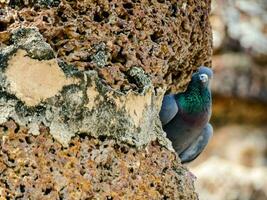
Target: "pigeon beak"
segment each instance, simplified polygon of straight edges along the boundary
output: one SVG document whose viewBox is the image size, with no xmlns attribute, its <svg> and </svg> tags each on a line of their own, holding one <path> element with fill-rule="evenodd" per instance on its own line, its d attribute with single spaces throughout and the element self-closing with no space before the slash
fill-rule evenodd
<svg viewBox="0 0 267 200">
<path fill-rule="evenodd" d="M 209 79 L 207 74 L 200 74 L 199 77 L 202 83 L 204 83 L 208 82 L 208 78 Z"/>
</svg>

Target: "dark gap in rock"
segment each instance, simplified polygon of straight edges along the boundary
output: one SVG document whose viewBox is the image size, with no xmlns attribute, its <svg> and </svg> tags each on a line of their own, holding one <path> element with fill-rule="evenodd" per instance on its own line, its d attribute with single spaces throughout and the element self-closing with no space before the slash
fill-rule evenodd
<svg viewBox="0 0 267 200">
<path fill-rule="evenodd" d="M 60 193 L 59 195 L 59 199 L 62 200 L 64 200 L 64 198 L 63 194 Z"/>
<path fill-rule="evenodd" d="M 133 173 L 134 171 L 134 169 L 132 167 L 128 169 L 129 173 Z"/>
<path fill-rule="evenodd" d="M 67 22 L 68 20 L 63 11 L 61 10 L 60 9 L 57 13 L 57 16 L 60 17 L 62 22 Z"/>
<path fill-rule="evenodd" d="M 114 144 L 113 148 L 115 149 L 113 150 L 119 150 L 120 146 L 118 144 Z"/>
<path fill-rule="evenodd" d="M 162 173 L 165 174 L 168 169 L 168 167 L 164 167 L 166 168 L 163 168 Z"/>
<path fill-rule="evenodd" d="M 124 2 L 123 7 L 126 9 L 132 9 L 133 8 L 133 4 L 129 2 L 125 3 Z"/>
<path fill-rule="evenodd" d="M 133 11 L 134 10 L 130 9 L 126 11 L 129 13 L 127 14 L 134 15 Z"/>
<path fill-rule="evenodd" d="M 48 187 L 50 188 L 46 188 L 44 192 L 44 195 L 47 195 L 51 193 L 52 189 L 53 188 Z"/>
<path fill-rule="evenodd" d="M 27 137 L 26 135 L 25 140 L 27 144 L 31 144 L 32 142 L 30 137 L 28 135 Z"/>
<path fill-rule="evenodd" d="M 25 192 L 25 186 L 24 185 L 20 185 L 20 192 L 23 193 Z"/>
<path fill-rule="evenodd" d="M 48 18 L 47 16 L 43 16 L 43 21 L 49 23 Z"/>
<path fill-rule="evenodd" d="M 72 147 L 76 145 L 72 142 L 70 142 L 69 147 Z"/>
<path fill-rule="evenodd" d="M 164 195 L 162 199 L 163 200 L 168 200 L 170 198 L 168 196 Z M 180 199 L 180 198 L 179 197 L 179 199 Z"/>
<path fill-rule="evenodd" d="M 20 127 L 16 122 L 16 127 L 14 131 L 16 133 L 18 133 L 20 129 Z"/>
<path fill-rule="evenodd" d="M 84 132 L 80 133 L 79 132 L 79 137 L 82 139 L 84 139 L 88 138 L 88 134 Z"/>
<path fill-rule="evenodd" d="M 162 37 L 162 33 L 158 31 L 155 32 L 151 35 L 150 36 L 151 40 L 156 43 L 158 43 L 158 39 Z"/>
<path fill-rule="evenodd" d="M 94 15 L 94 21 L 99 22 L 103 21 L 103 20 L 108 18 L 109 17 L 109 13 L 105 11 L 101 11 L 103 12 L 96 12 Z"/>
<path fill-rule="evenodd" d="M 127 13 L 120 13 L 122 14 L 118 15 L 118 17 L 124 20 L 128 20 L 129 16 L 128 17 Z"/>
<path fill-rule="evenodd" d="M 0 129 L 1 127 L 5 133 L 6 132 L 8 131 L 8 127 L 4 125 L 0 125 Z"/>
<path fill-rule="evenodd" d="M 127 147 L 123 146 L 120 148 L 120 149 L 122 153 L 127 154 L 129 151 Z"/>
<path fill-rule="evenodd" d="M 7 23 L 1 22 L 0 20 L 0 32 L 8 30 L 7 29 Z"/>
<path fill-rule="evenodd" d="M 165 0 L 156 0 L 160 3 L 165 3 Z"/>
<path fill-rule="evenodd" d="M 177 3 L 175 3 L 171 5 L 171 17 L 176 17 L 178 13 L 178 7 Z"/>
<path fill-rule="evenodd" d="M 108 137 L 104 135 L 101 135 L 97 138 L 101 141 L 104 142 L 107 138 Z"/>
<path fill-rule="evenodd" d="M 55 150 L 52 146 L 49 150 L 50 153 L 55 154 Z"/>
<path fill-rule="evenodd" d="M 15 163 L 15 161 L 12 157 L 11 159 L 8 155 L 8 161 L 12 163 Z"/>
</svg>

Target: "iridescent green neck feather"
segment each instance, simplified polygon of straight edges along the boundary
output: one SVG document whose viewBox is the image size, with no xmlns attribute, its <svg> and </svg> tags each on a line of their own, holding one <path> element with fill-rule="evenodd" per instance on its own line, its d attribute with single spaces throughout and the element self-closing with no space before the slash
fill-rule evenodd
<svg viewBox="0 0 267 200">
<path fill-rule="evenodd" d="M 179 102 L 179 108 L 182 112 L 190 114 L 196 114 L 205 112 L 209 112 L 211 105 L 211 95 L 210 90 L 208 86 L 204 86 L 197 80 L 192 80 L 189 85 L 186 92 L 182 93 L 181 93 L 176 96 L 177 102 Z"/>
</svg>

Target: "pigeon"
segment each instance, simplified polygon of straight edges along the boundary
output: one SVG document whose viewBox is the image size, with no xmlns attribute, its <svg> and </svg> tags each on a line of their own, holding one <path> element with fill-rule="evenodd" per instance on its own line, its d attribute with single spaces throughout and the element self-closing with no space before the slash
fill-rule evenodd
<svg viewBox="0 0 267 200">
<path fill-rule="evenodd" d="M 186 91 L 182 93 L 165 95 L 162 102 L 162 106 L 159 114 L 163 129 L 166 132 L 167 136 L 171 141 L 176 152 L 179 156 L 182 163 L 187 163 L 192 161 L 198 157 L 205 147 L 213 134 L 213 129 L 209 121 L 211 116 L 212 98 L 211 99 L 210 80 L 212 79 L 213 73 L 211 69 L 202 65 L 193 75 Z"/>
</svg>

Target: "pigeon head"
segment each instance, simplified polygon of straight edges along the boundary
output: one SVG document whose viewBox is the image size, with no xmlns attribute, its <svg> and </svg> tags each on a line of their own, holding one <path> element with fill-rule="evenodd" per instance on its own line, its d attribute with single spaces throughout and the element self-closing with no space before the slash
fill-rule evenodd
<svg viewBox="0 0 267 200">
<path fill-rule="evenodd" d="M 209 83 L 213 75 L 213 73 L 211 69 L 207 67 L 203 66 L 202 66 L 200 67 L 199 67 L 198 71 L 194 73 L 193 72 L 192 78 L 192 82 L 197 83 L 198 83 L 199 86 L 204 87 L 204 88 L 209 86 Z"/>
</svg>

